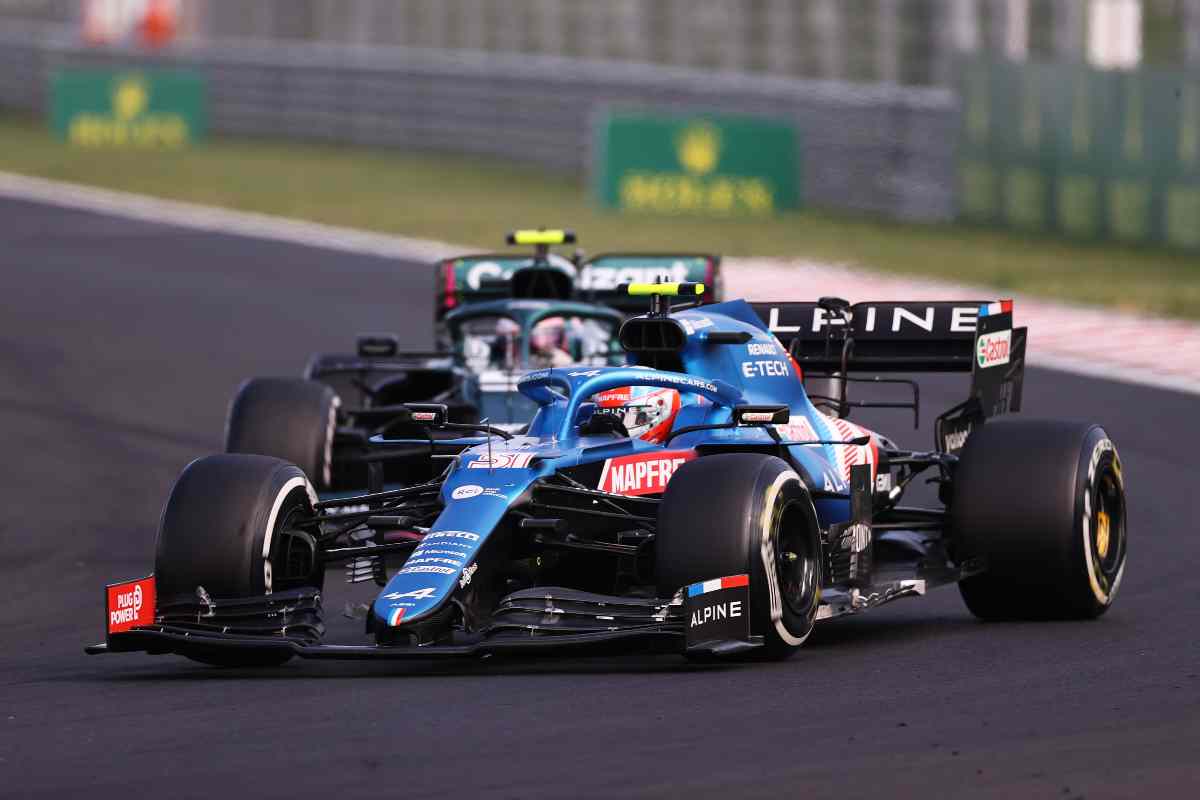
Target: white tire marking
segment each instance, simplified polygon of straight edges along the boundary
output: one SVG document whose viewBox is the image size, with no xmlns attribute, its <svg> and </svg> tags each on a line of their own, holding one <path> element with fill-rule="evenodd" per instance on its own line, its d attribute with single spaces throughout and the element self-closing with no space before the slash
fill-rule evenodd
<svg viewBox="0 0 1200 800">
<path fill-rule="evenodd" d="M 1094 595 L 1103 606 L 1108 606 L 1115 595 L 1123 575 L 1125 564 L 1123 559 L 1117 575 L 1108 591 L 1104 591 L 1099 582 L 1093 557 L 1090 536 L 1090 497 L 1099 460 L 1105 452 L 1112 452 L 1116 458 L 1116 450 L 1110 439 L 1106 438 L 1097 443 L 1090 458 L 1086 479 L 1084 504 L 1085 512 L 1082 527 L 1085 562 L 1090 586 Z"/>
<path fill-rule="evenodd" d="M 332 455 L 333 443 L 336 426 L 336 420 L 337 410 L 340 406 L 340 399 L 335 393 L 329 410 L 323 452 L 323 462 L 321 466 L 323 486 L 327 488 L 331 486 L 332 470 Z"/>
<path fill-rule="evenodd" d="M 267 521 L 262 552 L 262 557 L 264 561 L 264 577 L 266 593 L 272 594 L 272 566 L 270 560 L 270 552 L 274 528 L 283 502 L 292 491 L 299 487 L 303 487 L 312 504 L 317 503 L 317 495 L 306 477 L 297 476 L 290 479 L 279 490 L 274 501 Z"/>
<path fill-rule="evenodd" d="M 793 646 L 801 646 L 811 633 L 811 626 L 802 638 L 794 636 L 787 629 L 782 620 L 782 599 L 774 564 L 775 560 L 774 545 L 771 538 L 771 524 L 773 516 L 770 511 L 783 484 L 790 480 L 800 481 L 798 474 L 790 469 L 778 475 L 766 492 L 760 549 L 760 553 L 768 586 L 771 619 L 777 633 L 784 642 Z"/>
</svg>

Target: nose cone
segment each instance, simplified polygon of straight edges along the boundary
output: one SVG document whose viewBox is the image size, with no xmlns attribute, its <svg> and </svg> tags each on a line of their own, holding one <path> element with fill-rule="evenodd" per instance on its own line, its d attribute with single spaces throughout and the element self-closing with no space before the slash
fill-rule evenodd
<svg viewBox="0 0 1200 800">
<path fill-rule="evenodd" d="M 531 448 L 513 449 L 494 447 L 489 461 L 486 448 L 474 448 L 462 456 L 459 465 L 443 485 L 441 497 L 445 507 L 429 531 L 373 603 L 373 615 L 382 629 L 380 639 L 391 631 L 421 620 L 440 609 L 456 591 L 467 588 L 476 568 L 476 557 L 509 509 L 548 468 L 531 468 L 536 453 Z"/>
</svg>

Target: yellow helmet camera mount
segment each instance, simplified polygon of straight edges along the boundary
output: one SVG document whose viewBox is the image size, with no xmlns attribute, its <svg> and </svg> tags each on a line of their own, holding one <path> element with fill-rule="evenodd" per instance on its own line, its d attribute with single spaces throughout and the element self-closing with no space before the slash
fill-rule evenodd
<svg viewBox="0 0 1200 800">
<path fill-rule="evenodd" d="M 576 243 L 576 236 L 572 230 L 564 229 L 519 229 L 509 233 L 506 238 L 507 244 L 519 246 L 531 246 L 535 248 L 534 257 L 535 263 L 545 263 L 548 259 L 550 247 L 559 245 L 572 244 Z"/>
<path fill-rule="evenodd" d="M 692 305 L 700 302 L 706 288 L 703 283 L 687 282 L 665 282 L 661 283 L 636 283 L 620 284 L 618 291 L 629 296 L 647 296 L 651 298 L 650 316 L 667 316 L 671 311 L 670 302 L 668 298 L 678 296 L 695 298 Z"/>
</svg>

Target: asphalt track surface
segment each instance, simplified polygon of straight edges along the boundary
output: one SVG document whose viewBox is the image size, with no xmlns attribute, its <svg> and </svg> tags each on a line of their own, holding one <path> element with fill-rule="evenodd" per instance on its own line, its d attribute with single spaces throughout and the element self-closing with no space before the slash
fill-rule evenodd
<svg viewBox="0 0 1200 800">
<path fill-rule="evenodd" d="M 349 346 L 356 331 L 397 330 L 416 347 L 428 344 L 431 280 L 427 267 L 251 239 L 209 234 L 0 199 L 0 734 L 0 797 L 114 796 L 565 797 L 1184 797 L 1200 792 L 1200 542 L 1194 520 L 1198 397 L 1039 370 L 1026 378 L 1026 414 L 1099 420 L 1119 444 L 1128 480 L 1132 543 L 1125 582 L 1112 612 L 1091 623 L 981 624 L 968 614 L 953 587 L 822 626 L 798 656 L 784 663 L 704 667 L 668 655 L 405 665 L 300 661 L 265 671 L 221 671 L 171 656 L 84 656 L 82 647 L 102 638 L 102 585 L 150 571 L 158 515 L 173 479 L 189 460 L 219 447 L 226 404 L 239 380 L 252 375 L 297 375 L 311 351 Z M 335 613 L 354 596 L 332 573 L 327 599 L 332 637 L 351 639 L 360 625 Z M 923 385 L 924 420 L 960 399 L 962 379 L 937 379 Z M 928 446 L 929 431 L 913 433 L 896 414 L 883 428 L 906 444 Z"/>
</svg>

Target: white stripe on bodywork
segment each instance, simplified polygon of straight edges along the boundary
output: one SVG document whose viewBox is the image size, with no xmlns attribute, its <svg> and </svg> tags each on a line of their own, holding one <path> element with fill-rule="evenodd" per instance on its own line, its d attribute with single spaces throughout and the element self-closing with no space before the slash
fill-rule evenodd
<svg viewBox="0 0 1200 800">
<path fill-rule="evenodd" d="M 610 470 L 612 459 L 606 459 L 603 465 L 601 474 L 597 488 L 600 489 L 606 485 L 606 481 Z"/>
<path fill-rule="evenodd" d="M 849 482 L 852 466 L 862 464 L 870 465 L 872 469 L 871 479 L 873 483 L 877 468 L 874 457 L 874 448 L 870 445 L 846 445 L 831 445 L 838 458 L 838 463 L 845 481 Z M 844 441 L 862 436 L 873 436 L 873 434 L 865 429 L 843 419 L 834 417 L 818 412 L 823 417 L 831 434 L 828 438 Z"/>
</svg>

